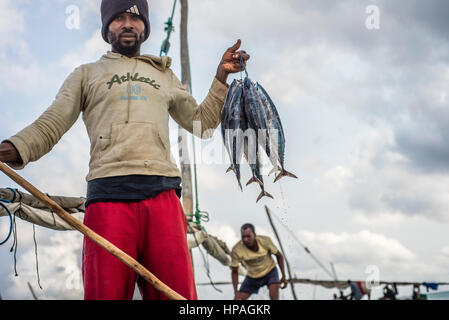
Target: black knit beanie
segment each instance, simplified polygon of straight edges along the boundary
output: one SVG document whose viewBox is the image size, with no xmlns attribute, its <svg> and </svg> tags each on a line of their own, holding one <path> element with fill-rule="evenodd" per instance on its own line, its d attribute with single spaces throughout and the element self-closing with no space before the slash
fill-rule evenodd
<svg viewBox="0 0 449 320">
<path fill-rule="evenodd" d="M 147 0 L 102 0 L 101 6 L 102 28 L 102 36 L 105 41 L 109 43 L 108 38 L 108 32 L 110 23 L 112 22 L 116 15 L 126 12 L 132 13 L 138 15 L 143 21 L 145 25 L 145 36 L 144 41 L 148 39 L 150 32 L 149 12 L 149 8 Z"/>
</svg>

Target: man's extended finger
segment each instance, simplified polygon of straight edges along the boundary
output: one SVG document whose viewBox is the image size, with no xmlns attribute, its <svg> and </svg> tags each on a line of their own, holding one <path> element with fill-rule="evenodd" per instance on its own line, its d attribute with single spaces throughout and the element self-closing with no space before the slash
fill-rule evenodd
<svg viewBox="0 0 449 320">
<path fill-rule="evenodd" d="M 239 38 L 236 43 L 237 44 L 235 44 L 226 51 L 230 52 L 235 52 L 240 48 L 241 44 L 241 40 Z"/>
</svg>

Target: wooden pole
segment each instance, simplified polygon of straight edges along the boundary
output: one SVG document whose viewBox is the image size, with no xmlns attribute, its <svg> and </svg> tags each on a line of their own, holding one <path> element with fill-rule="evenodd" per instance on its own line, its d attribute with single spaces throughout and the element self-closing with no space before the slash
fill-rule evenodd
<svg viewBox="0 0 449 320">
<path fill-rule="evenodd" d="M 266 206 L 265 205 L 266 214 L 267 212 L 268 219 L 273 230 L 280 246 L 282 253 L 284 254 L 284 258 L 286 265 L 289 277 L 289 281 L 292 293 L 294 300 L 298 300 L 296 295 L 293 282 L 291 280 L 292 278 L 290 266 L 285 254 L 285 250 L 283 248 L 280 238 L 272 220 L 270 212 L 268 207 Z"/>
<path fill-rule="evenodd" d="M 27 282 L 29 288 L 34 299 L 35 300 L 39 300 L 36 295 L 33 289 L 31 284 L 29 283 L 31 282 Z"/>
<path fill-rule="evenodd" d="M 165 285 L 143 266 L 127 254 L 99 235 L 68 213 L 54 201 L 44 194 L 31 184 L 0 161 L 0 170 L 39 200 L 44 203 L 55 213 L 62 219 L 79 231 L 92 241 L 96 243 L 130 267 L 138 274 L 152 285 L 158 290 L 165 294 L 169 298 L 173 300 L 186 300 L 186 299 Z"/>
<path fill-rule="evenodd" d="M 190 163 L 188 146 L 187 142 L 188 134 L 180 125 L 178 128 L 178 133 L 179 153 L 182 177 L 182 192 L 183 206 L 186 213 L 193 214 L 193 199 L 192 176 L 192 172 Z M 181 66 L 182 74 L 181 81 L 185 88 L 190 92 L 191 85 L 190 81 L 189 52 L 187 36 L 188 10 L 188 5 L 187 0 L 181 0 Z"/>
<path fill-rule="evenodd" d="M 179 154 L 182 178 L 182 202 L 185 213 L 194 215 L 193 202 L 192 171 L 190 163 L 187 140 L 189 136 L 186 130 L 179 126 L 178 127 L 178 138 Z M 181 81 L 187 91 L 191 92 L 191 83 L 190 64 L 188 40 L 188 0 L 181 0 L 181 10 L 180 39 L 181 47 L 180 51 L 181 61 Z M 192 269 L 194 272 L 194 264 L 192 250 L 190 250 Z"/>
</svg>

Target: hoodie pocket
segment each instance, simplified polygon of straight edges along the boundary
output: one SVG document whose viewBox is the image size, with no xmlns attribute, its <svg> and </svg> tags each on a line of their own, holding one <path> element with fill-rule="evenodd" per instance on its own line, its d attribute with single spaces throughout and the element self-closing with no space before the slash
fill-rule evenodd
<svg viewBox="0 0 449 320">
<path fill-rule="evenodd" d="M 160 136 L 157 124 L 150 122 L 131 122 L 127 123 L 123 123 L 113 124 L 112 126 L 109 144 L 105 148 L 101 153 L 101 162 L 104 163 L 133 161 L 154 161 L 167 161 L 167 148 Z"/>
</svg>

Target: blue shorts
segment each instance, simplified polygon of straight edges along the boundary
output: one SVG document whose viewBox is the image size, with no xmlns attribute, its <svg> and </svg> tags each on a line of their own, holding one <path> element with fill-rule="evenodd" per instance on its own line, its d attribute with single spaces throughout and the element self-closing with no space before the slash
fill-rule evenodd
<svg viewBox="0 0 449 320">
<path fill-rule="evenodd" d="M 260 288 L 266 285 L 266 286 L 270 286 L 272 284 L 280 284 L 280 282 L 277 268 L 275 266 L 267 275 L 261 278 L 252 278 L 248 276 L 246 276 L 239 290 L 239 292 L 241 292 L 253 294 L 257 294 Z"/>
</svg>

